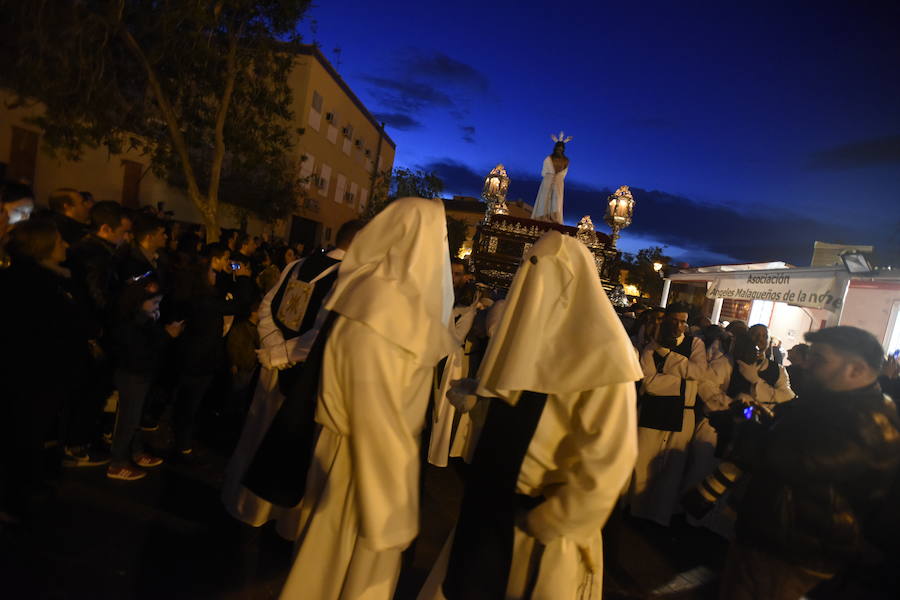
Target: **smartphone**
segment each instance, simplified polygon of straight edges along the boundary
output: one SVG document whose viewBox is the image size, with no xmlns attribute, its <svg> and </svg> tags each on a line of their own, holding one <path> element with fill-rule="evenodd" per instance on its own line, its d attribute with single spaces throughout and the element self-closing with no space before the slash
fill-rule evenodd
<svg viewBox="0 0 900 600">
<path fill-rule="evenodd" d="M 233 272 L 240 269 L 240 263 L 233 261 L 229 263 L 230 268 Z"/>
<path fill-rule="evenodd" d="M 743 414 L 745 419 L 749 420 L 753 419 L 755 410 L 755 407 L 751 405 L 747 407 L 743 410 Z"/>
</svg>

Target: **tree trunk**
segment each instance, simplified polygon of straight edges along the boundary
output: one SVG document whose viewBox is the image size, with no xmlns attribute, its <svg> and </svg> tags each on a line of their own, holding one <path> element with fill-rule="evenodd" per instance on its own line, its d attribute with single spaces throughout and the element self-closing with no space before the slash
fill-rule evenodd
<svg viewBox="0 0 900 600">
<path fill-rule="evenodd" d="M 211 168 L 207 202 L 208 208 L 212 215 L 216 215 L 218 208 L 218 196 L 222 170 L 226 149 L 224 139 L 224 127 L 233 94 L 237 72 L 236 56 L 237 50 L 237 37 L 240 33 L 230 36 L 227 63 L 227 76 L 225 85 L 216 118 L 214 133 L 214 153 Z M 207 228 L 207 241 L 211 242 L 211 230 Z M 215 235 L 218 240 L 218 229 Z"/>
<path fill-rule="evenodd" d="M 126 44 L 143 66 L 147 74 L 149 83 L 166 123 L 173 146 L 178 154 L 187 185 L 187 195 L 197 208 L 203 218 L 207 233 L 207 242 L 214 242 L 219 240 L 219 229 L 217 212 L 218 204 L 218 172 L 215 181 L 215 189 L 211 183 L 209 196 L 203 196 L 200 191 L 190 159 L 187 145 L 178 122 L 178 118 L 153 68 L 137 41 L 125 25 L 120 23 L 120 32 Z M 216 154 L 224 157 L 224 143 L 219 147 L 219 123 L 217 123 L 217 143 Z M 231 79 L 225 93 L 229 101 L 233 90 L 233 79 Z M 218 161 L 220 168 L 222 158 Z M 222 119 L 224 127 L 224 114 Z"/>
</svg>

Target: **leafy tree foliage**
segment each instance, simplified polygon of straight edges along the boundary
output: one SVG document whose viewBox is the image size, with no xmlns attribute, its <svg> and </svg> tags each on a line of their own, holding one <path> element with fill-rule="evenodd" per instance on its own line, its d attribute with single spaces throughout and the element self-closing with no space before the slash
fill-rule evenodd
<svg viewBox="0 0 900 600">
<path fill-rule="evenodd" d="M 391 187 L 395 198 L 409 197 L 440 198 L 444 187 L 443 181 L 433 172 L 426 172 L 421 169 L 410 169 L 401 167 L 394 169 Z"/>
<path fill-rule="evenodd" d="M 364 218 L 369 219 L 373 217 L 392 201 L 398 198 L 409 197 L 434 198 L 440 198 L 444 187 L 443 181 L 436 174 L 419 169 L 413 169 L 398 167 L 392 171 L 388 170 L 382 171 L 377 175 L 371 199 L 366 209 Z"/>
<path fill-rule="evenodd" d="M 628 271 L 626 283 L 636 285 L 644 294 L 648 294 L 651 301 L 658 302 L 661 297 L 663 285 L 663 272 L 672 259 L 665 255 L 662 248 L 657 246 L 641 249 L 635 254 L 623 253 L 620 260 L 619 268 Z M 662 270 L 658 272 L 653 267 L 654 263 L 659 263 L 663 265 Z"/>
<path fill-rule="evenodd" d="M 18 103 L 40 101 L 47 109 L 34 123 L 43 129 L 45 147 L 70 159 L 78 159 L 85 148 L 105 147 L 114 153 L 133 148 L 148 156 L 153 170 L 184 190 L 203 216 L 210 240 L 218 237 L 217 215 L 220 200 L 274 219 L 293 208 L 294 182 L 288 155 L 293 139 L 290 123 L 291 92 L 286 80 L 293 64 L 297 25 L 309 6 L 309 0 L 18 0 L 0 0 L 0 10 L 5 16 L 0 27 L 0 86 L 16 93 Z"/>
</svg>

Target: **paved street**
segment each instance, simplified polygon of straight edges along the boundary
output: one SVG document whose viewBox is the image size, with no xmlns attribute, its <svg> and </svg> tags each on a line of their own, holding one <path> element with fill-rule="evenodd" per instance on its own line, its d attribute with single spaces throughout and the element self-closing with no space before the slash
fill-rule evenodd
<svg viewBox="0 0 900 600">
<path fill-rule="evenodd" d="M 208 598 L 264 600 L 276 597 L 290 564 L 292 545 L 276 536 L 270 526 L 256 529 L 240 524 L 226 514 L 219 499 L 221 476 L 235 432 L 218 424 L 208 425 L 195 464 L 166 464 L 142 481 L 127 483 L 105 479 L 104 468 L 64 470 L 54 497 L 43 507 L 46 517 L 30 529 L 6 529 L 0 532 L 0 596 L 5 598 L 94 599 Z M 720 567 L 726 546 L 713 535 L 682 525 L 667 529 L 642 525 L 615 515 L 605 530 L 605 598 L 645 598 L 685 571 L 689 580 L 701 581 L 710 577 L 700 566 Z M 413 598 L 454 522 L 461 491 L 460 478 L 452 468 L 426 470 L 423 529 L 398 586 L 397 599 Z M 666 598 L 714 598 L 713 582 Z M 170 434 L 167 427 L 148 435 L 151 445 L 169 448 Z"/>
</svg>

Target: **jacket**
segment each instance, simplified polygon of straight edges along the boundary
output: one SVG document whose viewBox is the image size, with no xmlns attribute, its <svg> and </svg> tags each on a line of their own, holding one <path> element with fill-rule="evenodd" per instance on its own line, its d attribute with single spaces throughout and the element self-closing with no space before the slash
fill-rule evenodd
<svg viewBox="0 0 900 600">
<path fill-rule="evenodd" d="M 117 296 L 121 289 L 122 283 L 118 269 L 115 245 L 91 233 L 70 249 L 68 261 L 71 267 L 74 279 L 82 286 L 84 296 L 89 300 L 93 322 L 91 327 L 101 330 L 109 326 L 112 309 Z"/>
<path fill-rule="evenodd" d="M 111 333 L 116 368 L 132 374 L 142 375 L 149 380 L 153 380 L 159 372 L 164 356 L 164 351 L 169 338 L 160 322 L 154 320 L 142 314 L 136 314 L 130 318 L 122 320 L 113 329 Z"/>
<path fill-rule="evenodd" d="M 736 455 L 752 474 L 747 491 L 739 506 L 736 532 L 738 541 L 800 566 L 826 573 L 836 572 L 858 555 L 864 544 L 864 530 L 867 518 L 877 509 L 889 491 L 900 460 L 900 420 L 893 402 L 883 394 L 876 383 L 861 389 L 838 393 L 813 393 L 777 407 L 774 423 L 769 428 L 739 432 Z"/>
</svg>

